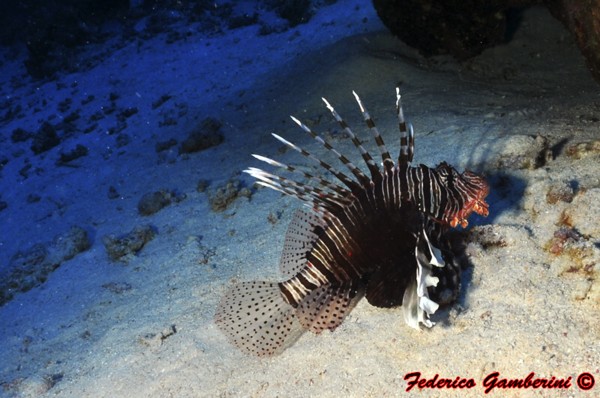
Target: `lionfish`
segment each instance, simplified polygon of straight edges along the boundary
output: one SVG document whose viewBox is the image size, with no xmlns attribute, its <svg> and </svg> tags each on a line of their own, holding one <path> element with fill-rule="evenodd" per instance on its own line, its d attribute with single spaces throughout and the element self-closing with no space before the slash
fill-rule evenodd
<svg viewBox="0 0 600 398">
<path fill-rule="evenodd" d="M 394 163 L 374 122 L 357 94 L 353 92 L 363 117 L 378 147 L 382 160 L 381 169 L 355 134 L 324 97 L 324 103 L 359 152 L 369 172 L 368 176 L 309 127 L 292 116 L 292 120 L 329 151 L 334 154 L 354 178 L 350 177 L 302 148 L 275 134 L 273 136 L 288 147 L 315 161 L 337 179 L 335 183 L 292 166 L 260 155 L 252 156 L 270 165 L 302 176 L 312 184 L 297 181 L 256 168 L 244 170 L 258 180 L 258 184 L 297 198 L 306 203 L 308 209 L 296 211 L 286 233 L 280 265 L 285 280 L 281 282 L 255 281 L 236 283 L 224 295 L 215 314 L 215 322 L 233 344 L 246 353 L 261 356 L 278 354 L 288 347 L 306 330 L 318 334 L 325 330 L 334 331 L 363 296 L 373 306 L 388 308 L 402 306 L 404 320 L 410 327 L 433 326 L 430 316 L 443 304 L 451 303 L 458 296 L 460 267 L 453 255 L 446 233 L 450 228 L 468 226 L 467 218 L 473 212 L 487 217 L 488 205 L 485 201 L 489 187 L 483 178 L 469 171 L 460 174 L 444 161 L 432 169 L 424 165 L 411 166 L 414 150 L 414 130 L 404 119 L 400 90 L 396 88 L 396 106 L 400 135 L 400 151 L 397 164 Z"/>
</svg>

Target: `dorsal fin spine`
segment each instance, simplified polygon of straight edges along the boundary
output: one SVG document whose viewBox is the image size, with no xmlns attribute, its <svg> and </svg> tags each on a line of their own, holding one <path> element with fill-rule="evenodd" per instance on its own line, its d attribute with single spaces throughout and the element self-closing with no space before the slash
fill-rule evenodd
<svg viewBox="0 0 600 398">
<path fill-rule="evenodd" d="M 360 186 L 354 181 L 344 174 L 336 169 L 332 166 L 313 155 L 309 152 L 301 148 L 287 140 L 276 134 L 272 133 L 273 137 L 292 149 L 300 153 L 304 156 L 311 159 L 316 162 L 322 167 L 328 171 L 332 174 L 352 191 L 354 192 L 360 190 Z"/>
<path fill-rule="evenodd" d="M 381 154 L 383 164 L 385 169 L 389 171 L 394 167 L 394 163 L 385 145 L 384 141 L 375 124 L 373 120 L 367 110 L 364 106 L 360 98 L 354 90 L 353 94 L 359 106 L 361 112 L 366 123 L 374 138 L 379 150 Z"/>
<path fill-rule="evenodd" d="M 369 152 L 366 150 L 357 137 L 347 124 L 324 97 L 322 99 L 334 118 L 338 123 L 345 133 L 350 137 L 352 142 L 359 151 L 366 165 L 370 172 L 371 176 L 371 180 L 375 180 L 380 177 L 380 171 Z M 370 184 L 370 180 L 363 174 L 360 180 L 364 187 Z"/>
<path fill-rule="evenodd" d="M 406 123 L 403 110 L 400 91 L 399 87 L 396 87 L 396 107 L 400 137 L 400 151 L 398 159 L 398 164 L 409 164 L 412 162 L 414 153 L 414 131 L 412 125 Z"/>
<path fill-rule="evenodd" d="M 252 154 L 252 156 L 259 160 L 271 165 L 275 167 L 279 167 L 284 169 L 288 171 L 303 175 L 307 179 L 314 181 L 325 188 L 329 189 L 342 196 L 346 196 L 348 193 L 348 191 L 342 187 L 336 184 L 334 184 L 320 177 L 311 174 L 302 170 L 297 169 L 297 168 L 272 159 L 261 155 Z"/>
<path fill-rule="evenodd" d="M 363 182 L 366 177 L 353 163 L 320 136 L 311 129 L 309 127 L 293 116 L 290 116 L 293 121 L 307 133 L 324 147 L 328 150 L 335 154 L 335 156 L 339 159 L 341 163 L 345 165 L 350 171 L 359 181 Z"/>
</svg>

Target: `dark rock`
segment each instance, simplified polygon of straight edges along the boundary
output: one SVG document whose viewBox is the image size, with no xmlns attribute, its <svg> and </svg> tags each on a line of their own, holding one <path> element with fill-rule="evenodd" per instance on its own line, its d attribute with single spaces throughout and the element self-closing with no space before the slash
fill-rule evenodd
<svg viewBox="0 0 600 398">
<path fill-rule="evenodd" d="M 571 203 L 575 195 L 574 188 L 573 190 L 572 184 L 566 181 L 560 181 L 552 184 L 546 194 L 546 199 L 547 203 L 552 204 L 559 202 Z"/>
<path fill-rule="evenodd" d="M 89 151 L 88 152 L 88 148 L 80 144 L 78 144 L 74 149 L 66 153 L 61 152 L 60 157 L 57 163 L 57 164 L 62 165 L 60 164 L 65 164 L 79 158 L 87 155 Z"/>
<path fill-rule="evenodd" d="M 136 254 L 143 248 L 145 244 L 153 239 L 156 235 L 156 231 L 151 225 L 136 226 L 132 231 L 124 235 L 117 237 L 112 235 L 108 235 L 103 238 L 103 243 L 107 251 L 109 258 L 113 261 L 119 261 L 126 262 L 132 256 Z"/>
<path fill-rule="evenodd" d="M 505 1 L 495 0 L 482 2 L 478 0 L 434 0 L 425 2 L 417 0 L 372 0 L 375 8 L 381 20 L 391 32 L 408 45 L 417 49 L 426 56 L 449 54 L 460 60 L 464 60 L 479 54 L 484 50 L 503 42 L 506 28 Z"/>
<path fill-rule="evenodd" d="M 251 192 L 247 187 L 243 187 L 239 179 L 235 178 L 230 180 L 224 185 L 219 187 L 209 195 L 209 202 L 212 210 L 216 212 L 221 212 L 227 209 L 237 198 L 241 196 L 249 198 L 251 197 Z"/>
<path fill-rule="evenodd" d="M 187 199 L 187 195 L 184 193 L 179 192 L 175 191 L 172 191 L 171 194 L 172 200 L 174 203 L 178 203 L 186 199 Z"/>
<path fill-rule="evenodd" d="M 566 150 L 566 154 L 570 157 L 577 159 L 581 159 L 590 156 L 600 154 L 600 139 L 597 140 L 582 142 L 570 145 Z"/>
<path fill-rule="evenodd" d="M 600 82 L 600 2 L 596 0 L 495 0 L 488 1 L 470 0 L 433 0 L 429 1 L 409 0 L 373 0 L 374 6 L 380 18 L 390 31 L 408 45 L 417 49 L 425 56 L 449 54 L 461 61 L 480 54 L 484 50 L 504 42 L 511 33 L 511 15 L 520 8 L 543 3 L 555 18 L 561 21 L 574 36 L 589 69 L 596 81 Z"/>
<path fill-rule="evenodd" d="M 80 118 L 80 110 L 78 110 L 72 112 L 66 116 L 64 117 L 63 122 L 67 124 L 71 124 Z"/>
<path fill-rule="evenodd" d="M 173 139 L 170 139 L 166 141 L 157 142 L 155 146 L 156 153 L 157 152 L 161 152 L 167 150 L 176 145 L 177 145 L 177 140 Z"/>
<path fill-rule="evenodd" d="M 587 66 L 595 80 L 600 84 L 600 1 L 596 0 L 544 0 L 544 3 L 548 8 L 553 16 L 562 22 L 569 31 L 573 34 L 580 49 L 586 61 Z"/>
<path fill-rule="evenodd" d="M 89 249 L 91 245 L 87 232 L 81 227 L 74 226 L 67 233 L 56 236 L 52 242 L 43 244 L 38 243 L 26 250 L 17 252 L 11 259 L 9 265 L 0 276 L 0 306 L 12 299 L 17 292 L 25 292 L 45 282 L 50 274 L 64 262 Z"/>
<path fill-rule="evenodd" d="M 29 172 L 31 171 L 32 167 L 31 163 L 27 162 L 26 163 L 19 171 L 19 175 L 26 179 L 29 177 Z"/>
<path fill-rule="evenodd" d="M 118 121 L 124 121 L 128 118 L 138 113 L 138 108 L 134 107 L 129 107 L 131 108 L 126 108 L 120 111 L 116 116 Z"/>
<path fill-rule="evenodd" d="M 49 249 L 49 253 L 48 258 L 55 262 L 60 263 L 71 259 L 79 253 L 86 251 L 90 248 L 91 244 L 86 230 L 77 226 L 73 226 L 67 233 L 56 237 Z"/>
<path fill-rule="evenodd" d="M 31 147 L 32 151 L 36 154 L 39 154 L 48 150 L 60 144 L 60 140 L 56 132 L 56 129 L 49 122 L 44 122 L 37 133 L 34 135 L 33 140 Z"/>
<path fill-rule="evenodd" d="M 94 121 L 98 121 L 104 118 L 104 115 L 99 111 L 96 112 L 90 116 L 89 121 L 96 122 Z"/>
<path fill-rule="evenodd" d="M 533 170 L 545 165 L 549 157 L 549 146 L 547 138 L 539 135 L 534 137 L 529 135 L 512 135 L 504 138 L 502 147 L 498 147 L 493 153 L 489 154 L 485 167 L 491 170 L 524 169 L 528 169 Z"/>
<path fill-rule="evenodd" d="M 36 0 L 3 0 L 0 4 L 0 43 L 9 44 L 20 42 L 25 43 L 29 54 L 25 64 L 28 73 L 35 78 L 46 78 L 54 76 L 58 71 L 79 68 L 83 64 L 77 60 L 78 50 L 87 44 L 101 42 L 105 37 L 99 33 L 102 24 L 106 21 L 122 15 L 127 10 L 129 5 L 127 0 L 111 0 L 99 2 L 92 0 L 64 1 L 54 1 L 40 2 Z"/>
<path fill-rule="evenodd" d="M 98 123 L 93 123 L 84 129 L 83 132 L 84 134 L 88 134 L 92 132 L 98 127 Z"/>
<path fill-rule="evenodd" d="M 116 199 L 120 197 L 120 195 L 117 190 L 114 186 L 110 186 L 108 190 L 108 191 L 107 195 L 109 199 Z"/>
<path fill-rule="evenodd" d="M 239 15 L 233 17 L 229 19 L 228 24 L 228 29 L 234 29 L 242 27 L 249 26 L 255 24 L 258 20 L 258 14 L 255 13 L 251 15 L 247 14 Z"/>
<path fill-rule="evenodd" d="M 13 132 L 12 131 L 11 140 L 15 143 L 19 142 L 23 142 L 31 138 L 32 134 L 21 128 L 16 128 Z"/>
<path fill-rule="evenodd" d="M 30 204 L 39 202 L 41 199 L 41 197 L 39 195 L 32 193 L 28 195 L 26 201 L 27 199 L 27 203 L 31 203 Z"/>
<path fill-rule="evenodd" d="M 501 230 L 493 225 L 485 225 L 483 226 L 474 226 L 469 232 L 469 240 L 472 242 L 476 242 L 480 244 L 484 249 L 488 249 L 500 247 L 505 247 L 509 245 Z"/>
<path fill-rule="evenodd" d="M 119 148 L 123 147 L 127 145 L 131 142 L 131 140 L 130 136 L 124 133 L 119 133 L 116 138 L 116 142 L 115 143 L 117 148 Z"/>
<path fill-rule="evenodd" d="M 59 102 L 58 104 L 58 108 L 59 112 L 63 113 L 63 114 L 67 112 L 69 110 L 72 103 L 72 99 L 70 98 L 65 98 L 64 100 Z"/>
<path fill-rule="evenodd" d="M 0 119 L 0 121 L 6 123 L 18 118 L 22 118 L 24 117 L 22 105 L 18 104 L 14 106 L 9 108 L 6 112 Z"/>
<path fill-rule="evenodd" d="M 213 118 L 205 118 L 202 122 L 198 130 L 192 131 L 182 143 L 179 149 L 179 154 L 198 152 L 220 144 L 225 140 L 220 130 L 222 125 L 221 122 Z"/>
<path fill-rule="evenodd" d="M 126 282 L 112 282 L 104 284 L 103 283 L 102 287 L 115 294 L 123 294 L 123 293 L 131 290 L 132 289 L 132 285 Z"/>
<path fill-rule="evenodd" d="M 210 181 L 205 179 L 200 179 L 197 184 L 197 192 L 201 193 L 205 192 L 209 185 L 210 185 Z"/>
<path fill-rule="evenodd" d="M 148 216 L 153 214 L 159 211 L 163 208 L 171 204 L 173 197 L 172 193 L 165 190 L 158 191 L 144 194 L 138 203 L 138 212 L 143 216 Z"/>
<path fill-rule="evenodd" d="M 287 20 L 292 28 L 300 24 L 308 22 L 312 16 L 311 7 L 311 0 L 274 0 L 268 2 L 280 17 Z"/>
<path fill-rule="evenodd" d="M 151 106 L 153 110 L 156 109 L 161 106 L 171 98 L 172 98 L 172 96 L 167 94 L 164 94 L 157 100 L 152 103 Z"/>
<path fill-rule="evenodd" d="M 91 102 L 95 99 L 95 96 L 93 95 L 88 95 L 87 97 L 81 100 L 81 105 L 85 105 Z"/>
</svg>

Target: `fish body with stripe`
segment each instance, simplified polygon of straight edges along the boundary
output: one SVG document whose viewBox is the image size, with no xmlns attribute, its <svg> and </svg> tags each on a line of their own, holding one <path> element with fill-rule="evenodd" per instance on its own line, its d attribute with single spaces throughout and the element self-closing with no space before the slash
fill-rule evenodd
<svg viewBox="0 0 600 398">
<path fill-rule="evenodd" d="M 307 206 L 296 211 L 286 233 L 280 264 L 284 280 L 280 282 L 258 281 L 237 283 L 229 288 L 220 303 L 215 316 L 216 323 L 232 343 L 246 353 L 261 356 L 275 355 L 287 348 L 306 330 L 319 334 L 324 330 L 335 330 L 363 296 L 372 305 L 385 308 L 401 307 L 406 323 L 415 328 L 434 325 L 429 318 L 440 305 L 452 302 L 458 294 L 460 268 L 454 259 L 452 249 L 445 235 L 450 228 L 467 226 L 470 213 L 488 216 L 488 205 L 485 201 L 489 187 L 483 178 L 469 171 L 460 173 L 444 162 L 433 168 L 420 164 L 413 167 L 414 137 L 412 126 L 404 120 L 400 92 L 396 89 L 396 106 L 400 135 L 400 152 L 397 162 L 393 161 L 375 124 L 358 96 L 354 93 L 361 112 L 380 152 L 382 167 L 378 165 L 355 134 L 330 104 L 323 98 L 327 107 L 358 150 L 368 170 L 368 175 L 306 125 L 292 117 L 295 122 L 336 157 L 347 171 L 342 172 L 300 147 L 273 133 L 275 138 L 318 164 L 334 177 L 334 182 L 261 155 L 253 155 L 259 160 L 290 173 L 302 176 L 304 182 L 256 168 L 246 170 L 259 184 L 300 199 Z"/>
</svg>

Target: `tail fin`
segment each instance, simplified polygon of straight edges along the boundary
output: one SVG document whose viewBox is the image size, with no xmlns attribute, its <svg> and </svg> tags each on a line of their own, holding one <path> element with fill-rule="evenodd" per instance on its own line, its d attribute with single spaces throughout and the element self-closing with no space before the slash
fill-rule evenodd
<svg viewBox="0 0 600 398">
<path fill-rule="evenodd" d="M 302 334 L 303 330 L 295 315 L 295 310 L 292 306 L 285 302 L 277 283 L 256 281 L 238 283 L 230 287 L 219 304 L 215 317 L 215 323 L 227 337 L 230 342 L 246 353 L 258 356 L 270 356 L 278 354 L 293 343 Z"/>
</svg>

